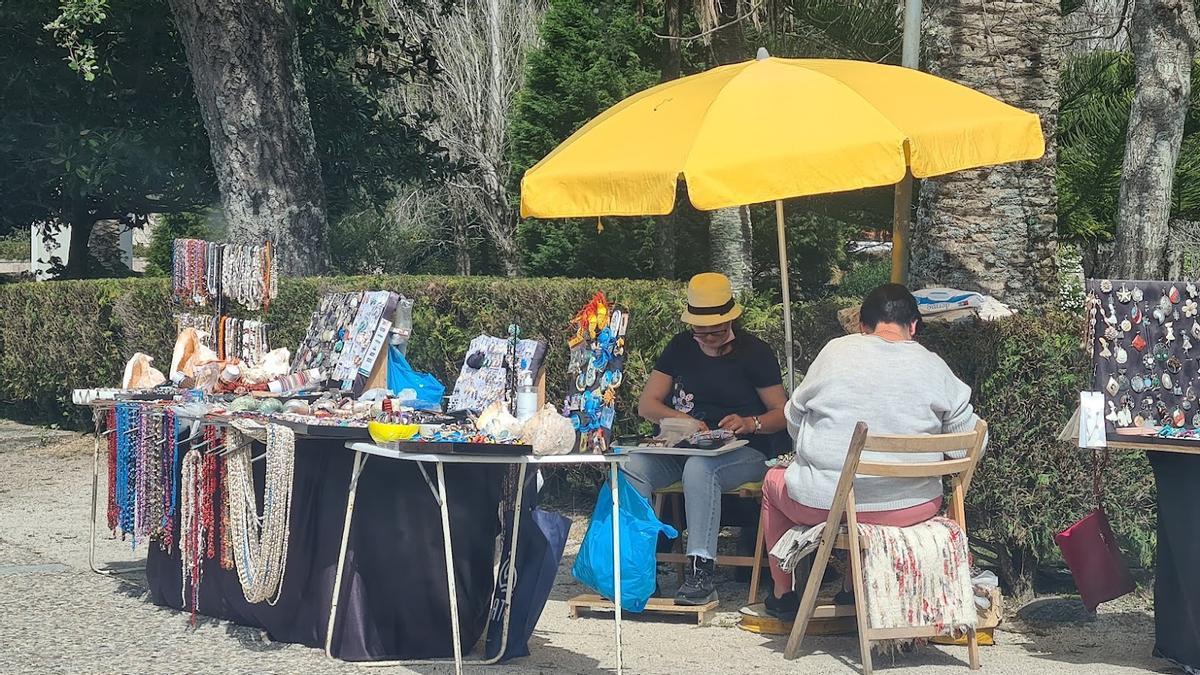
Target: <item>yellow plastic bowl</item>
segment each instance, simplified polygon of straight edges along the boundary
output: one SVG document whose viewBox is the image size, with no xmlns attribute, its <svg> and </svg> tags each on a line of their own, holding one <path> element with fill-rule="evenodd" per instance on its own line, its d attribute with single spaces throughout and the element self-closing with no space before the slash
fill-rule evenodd
<svg viewBox="0 0 1200 675">
<path fill-rule="evenodd" d="M 411 439 L 420 431 L 420 425 L 414 424 L 405 424 L 389 423 L 374 421 L 368 422 L 368 431 L 373 440 L 378 443 L 385 443 Z"/>
</svg>

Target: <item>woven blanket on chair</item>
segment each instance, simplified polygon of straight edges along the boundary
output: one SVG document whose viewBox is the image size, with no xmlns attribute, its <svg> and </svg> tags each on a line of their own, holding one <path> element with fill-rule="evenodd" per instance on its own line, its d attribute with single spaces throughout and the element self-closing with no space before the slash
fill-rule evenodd
<svg viewBox="0 0 1200 675">
<path fill-rule="evenodd" d="M 946 635 L 976 624 L 977 618 L 970 573 L 967 535 L 950 519 L 938 517 L 910 527 L 860 525 L 860 534 L 867 542 L 864 558 L 864 581 L 870 627 L 878 629 L 936 626 Z"/>
</svg>

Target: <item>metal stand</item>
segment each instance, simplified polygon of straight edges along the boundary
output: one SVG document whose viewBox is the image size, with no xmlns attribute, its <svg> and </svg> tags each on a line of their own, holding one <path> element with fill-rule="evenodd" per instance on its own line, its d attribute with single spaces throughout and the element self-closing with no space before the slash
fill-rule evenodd
<svg viewBox="0 0 1200 675">
<path fill-rule="evenodd" d="M 114 578 L 118 577 L 118 573 L 110 569 L 102 569 L 97 565 L 95 557 L 95 547 L 97 531 L 97 505 L 99 493 L 99 472 L 100 442 L 101 438 L 115 432 L 115 430 L 109 430 L 103 433 L 97 431 L 95 435 L 90 513 L 91 517 L 88 560 L 90 569 L 95 573 Z M 139 567 L 132 567 L 122 570 L 121 573 L 129 573 L 143 571 L 147 568 L 143 565 Z"/>
</svg>

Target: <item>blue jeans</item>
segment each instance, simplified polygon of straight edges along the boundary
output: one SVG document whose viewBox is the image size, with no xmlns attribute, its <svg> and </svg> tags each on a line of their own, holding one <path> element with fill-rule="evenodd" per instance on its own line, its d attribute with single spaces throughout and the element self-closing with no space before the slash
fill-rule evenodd
<svg viewBox="0 0 1200 675">
<path fill-rule="evenodd" d="M 720 526 L 721 494 L 725 491 L 734 489 L 747 482 L 761 481 L 766 474 L 765 456 L 748 445 L 715 457 L 657 455 L 634 453 L 623 470 L 637 491 L 649 500 L 654 490 L 663 488 L 682 480 L 687 524 L 686 554 L 715 560 Z"/>
</svg>

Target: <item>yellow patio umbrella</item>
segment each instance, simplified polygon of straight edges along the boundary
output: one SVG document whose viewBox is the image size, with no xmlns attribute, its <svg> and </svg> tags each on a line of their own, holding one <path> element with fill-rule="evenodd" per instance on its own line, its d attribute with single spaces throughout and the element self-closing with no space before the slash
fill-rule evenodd
<svg viewBox="0 0 1200 675">
<path fill-rule="evenodd" d="M 628 97 L 589 122 L 526 172 L 521 183 L 521 217 L 551 218 L 666 215 L 674 208 L 678 180 L 685 180 L 691 204 L 701 211 L 775 201 L 789 376 L 792 372 L 790 304 L 782 199 L 895 184 L 910 174 L 922 178 L 975 167 L 1039 158 L 1045 149 L 1038 117 L 956 83 L 905 67 L 846 60 L 770 58 L 760 49 L 759 58 L 667 82 Z M 894 239 L 894 247 L 905 247 L 906 227 Z"/>
</svg>

